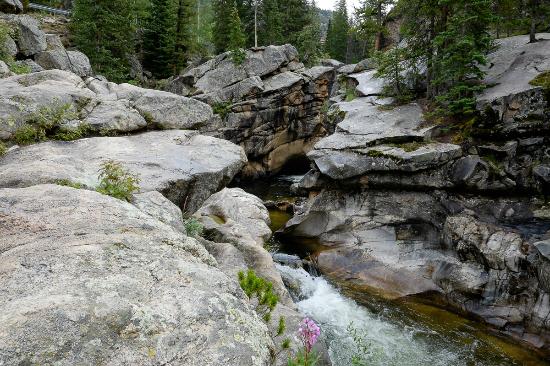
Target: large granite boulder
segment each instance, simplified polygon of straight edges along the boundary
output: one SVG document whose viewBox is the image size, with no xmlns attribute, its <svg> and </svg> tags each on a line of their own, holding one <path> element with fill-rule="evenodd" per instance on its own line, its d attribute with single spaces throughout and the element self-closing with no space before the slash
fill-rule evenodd
<svg viewBox="0 0 550 366">
<path fill-rule="evenodd" d="M 217 268 L 215 259 L 196 241 L 130 204 L 95 192 L 52 185 L 40 185 L 21 189 L 0 189 L 0 316 L 0 363 L 4 365 L 38 364 L 181 365 L 226 365 L 230 364 L 262 366 L 271 364 L 270 350 L 273 346 L 267 327 L 252 309 L 235 279 L 228 277 Z"/>
<path fill-rule="evenodd" d="M 27 57 L 35 55 L 47 49 L 46 34 L 41 30 L 39 21 L 33 17 L 28 15 L 10 16 L 9 21 L 16 30 L 15 35 L 16 33 L 15 41 L 18 47 L 19 53 Z"/>
<path fill-rule="evenodd" d="M 73 142 L 46 142 L 15 150 L 0 158 L 2 173 L 0 180 L 0 187 L 24 187 L 44 183 L 54 183 L 60 180 L 68 180 L 75 183 L 79 183 L 89 188 L 95 188 L 98 183 L 98 172 L 101 163 L 107 160 L 118 161 L 129 170 L 140 177 L 140 187 L 142 192 L 159 191 L 185 211 L 193 212 L 213 193 L 221 189 L 239 172 L 246 162 L 246 157 L 241 148 L 227 141 L 200 135 L 193 131 L 179 131 L 173 130 L 143 133 L 139 135 L 124 137 L 98 137 L 78 140 Z"/>
<path fill-rule="evenodd" d="M 55 69 L 70 71 L 81 77 L 92 76 L 92 68 L 89 60 L 87 56 L 81 52 L 77 51 L 68 51 L 63 48 L 57 48 L 49 50 L 40 53 L 35 57 L 35 61 L 46 70 Z"/>
<path fill-rule="evenodd" d="M 57 70 L 48 70 L 31 74 L 14 76 L 0 79 L 0 139 L 11 139 L 16 130 L 25 124 L 44 108 L 55 109 L 69 105 L 78 115 L 76 125 L 88 124 L 93 131 L 105 130 L 112 134 L 141 130 L 147 127 L 163 129 L 196 129 L 209 124 L 213 117 L 212 107 L 197 100 L 166 92 L 142 88 L 126 84 L 117 84 L 92 78 L 83 81 L 78 75 L 67 71 Z"/>
<path fill-rule="evenodd" d="M 230 277 L 236 278 L 239 271 L 254 270 L 257 275 L 271 282 L 275 291 L 279 298 L 279 302 L 272 315 L 272 320 L 267 324 L 272 334 L 276 334 L 279 318 L 284 317 L 286 325 L 286 331 L 276 338 L 280 340 L 287 338 L 291 340 L 291 352 L 297 352 L 301 346 L 301 342 L 297 337 L 296 331 L 305 315 L 299 313 L 290 296 L 269 252 L 263 247 L 272 234 L 269 226 L 270 220 L 268 210 L 259 198 L 246 192 L 239 188 L 226 188 L 210 196 L 194 215 L 204 227 L 204 237 L 209 239 L 200 241 L 219 263 L 219 268 Z M 280 342 L 275 344 L 276 354 L 274 365 L 282 366 L 287 365 L 286 352 L 281 347 Z M 320 355 L 319 365 L 330 365 L 328 354 L 322 341 L 315 349 Z"/>
<path fill-rule="evenodd" d="M 319 138 L 326 133 L 327 127 L 322 115 L 322 110 L 328 100 L 335 75 L 333 67 L 318 66 L 306 70 L 298 60 L 296 48 L 289 45 L 254 48 L 247 51 L 245 61 L 240 65 L 235 65 L 229 53 L 221 54 L 201 65 L 191 69 L 171 81 L 168 90 L 178 91 L 185 95 L 190 95 L 211 105 L 221 118 L 220 126 L 205 126 L 202 130 L 241 145 L 245 150 L 249 159 L 249 164 L 243 174 L 247 176 L 252 176 L 275 173 L 281 169 L 287 162 L 305 155 Z"/>
</svg>

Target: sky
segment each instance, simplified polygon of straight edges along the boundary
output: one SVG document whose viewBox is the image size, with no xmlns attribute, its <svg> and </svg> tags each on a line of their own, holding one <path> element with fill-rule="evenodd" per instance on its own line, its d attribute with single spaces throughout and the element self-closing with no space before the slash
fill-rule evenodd
<svg viewBox="0 0 550 366">
<path fill-rule="evenodd" d="M 316 4 L 320 9 L 334 10 L 334 8 L 338 0 L 316 0 Z M 348 14 L 352 14 L 354 7 L 358 7 L 361 1 L 357 0 L 347 0 L 348 10 Z"/>
</svg>

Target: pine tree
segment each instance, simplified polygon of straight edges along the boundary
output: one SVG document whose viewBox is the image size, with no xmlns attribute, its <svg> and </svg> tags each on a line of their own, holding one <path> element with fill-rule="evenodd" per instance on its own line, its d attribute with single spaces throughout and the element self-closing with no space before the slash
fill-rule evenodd
<svg viewBox="0 0 550 366">
<path fill-rule="evenodd" d="M 391 7 L 396 2 L 393 0 L 364 0 L 358 13 L 358 16 L 360 20 L 360 30 L 361 28 L 365 34 L 374 34 L 374 42 L 373 49 L 380 52 L 383 46 L 383 41 L 384 35 L 387 31 L 384 25 L 385 20 Z"/>
<path fill-rule="evenodd" d="M 283 43 L 283 23 L 282 14 L 279 8 L 278 0 L 264 0 L 261 5 L 260 12 L 260 20 L 259 43 L 262 45 L 278 45 Z"/>
<path fill-rule="evenodd" d="M 340 61 L 346 61 L 348 40 L 349 23 L 347 13 L 347 9 L 346 0 L 339 0 L 338 4 L 333 16 L 331 24 L 330 40 L 326 49 L 330 56 Z"/>
<path fill-rule="evenodd" d="M 229 27 L 231 16 L 230 8 L 231 9 L 235 6 L 232 0 L 214 0 L 213 5 L 214 18 L 213 35 L 213 42 L 215 49 L 215 53 L 220 53 L 224 52 L 228 50 L 229 38 Z"/>
<path fill-rule="evenodd" d="M 173 60 L 173 67 L 172 74 L 175 74 L 183 68 L 188 58 L 192 52 L 196 51 L 196 39 L 193 33 L 195 29 L 196 13 L 195 15 L 196 4 L 195 0 L 178 0 L 177 9 L 177 16 L 176 21 Z"/>
<path fill-rule="evenodd" d="M 96 72 L 104 75 L 114 81 L 126 81 L 129 77 L 128 55 L 135 54 L 136 36 L 136 15 L 138 11 L 136 2 L 132 0 L 75 0 L 73 7 L 72 21 L 71 25 L 74 42 L 80 50 L 87 54 Z"/>
<path fill-rule="evenodd" d="M 235 2 L 233 6 L 230 10 L 229 31 L 229 35 L 228 49 L 231 51 L 233 60 L 236 64 L 241 64 L 244 60 L 246 54 L 243 48 L 246 44 L 246 38 L 243 30 L 236 3 Z"/>
<path fill-rule="evenodd" d="M 151 0 L 151 6 L 150 15 L 147 20 L 144 38 L 144 53 L 143 62 L 145 67 L 157 77 L 166 77 L 172 74 L 175 43 L 174 32 L 175 34 L 176 13 L 173 0 Z"/>
<path fill-rule="evenodd" d="M 317 60 L 321 54 L 321 47 L 320 43 L 321 35 L 321 30 L 319 14 L 314 0 L 308 10 L 308 23 L 299 34 L 296 42 L 296 46 L 299 52 L 302 61 L 307 65 L 313 65 Z"/>
<path fill-rule="evenodd" d="M 434 38 L 434 42 L 437 49 L 435 56 L 435 64 L 439 74 L 434 80 L 435 85 L 440 87 L 440 95 L 436 98 L 446 113 L 455 114 L 467 114 L 475 111 L 475 93 L 483 89 L 479 82 L 485 76 L 480 67 L 486 64 L 486 55 L 492 47 L 492 39 L 489 33 L 489 26 L 492 21 L 492 15 L 491 4 L 489 0 L 448 0 L 439 2 L 447 6 L 446 13 L 445 29 Z"/>
<path fill-rule="evenodd" d="M 306 0 L 279 0 L 279 8 L 281 11 L 283 22 L 283 28 L 282 33 L 284 36 L 285 43 L 297 44 L 301 31 L 309 24 L 308 9 L 308 4 Z"/>
</svg>

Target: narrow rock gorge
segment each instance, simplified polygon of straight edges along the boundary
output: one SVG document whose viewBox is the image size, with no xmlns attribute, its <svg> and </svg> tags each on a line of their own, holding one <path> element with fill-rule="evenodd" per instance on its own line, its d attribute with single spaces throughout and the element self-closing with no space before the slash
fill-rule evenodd
<svg viewBox="0 0 550 366">
<path fill-rule="evenodd" d="M 304 317 L 319 323 L 321 334 L 314 348 L 318 365 L 351 365 L 362 349 L 373 365 L 546 365 L 550 356 L 550 103 L 548 86 L 533 85 L 533 80 L 550 70 L 550 33 L 537 33 L 537 44 L 524 35 L 498 39 L 484 71 L 486 89 L 477 94 L 475 118 L 451 123 L 434 118 L 424 97 L 399 102 L 387 95 L 387 80 L 379 76 L 374 58 L 350 65 L 326 58 L 306 67 L 295 46 L 288 44 L 243 49 L 243 61 L 235 62 L 235 50 L 192 62 L 175 76 L 140 86 L 110 81 L 95 70 L 87 56 L 70 45 L 70 41 L 45 30 L 45 19 L 24 13 L 20 0 L 0 0 L 0 24 L 10 30 L 0 50 L 8 50 L 9 62 L 0 61 L 0 365 L 133 365 L 284 366 L 304 351 Z M 251 290 L 242 279 L 252 273 L 260 279 Z"/>
</svg>

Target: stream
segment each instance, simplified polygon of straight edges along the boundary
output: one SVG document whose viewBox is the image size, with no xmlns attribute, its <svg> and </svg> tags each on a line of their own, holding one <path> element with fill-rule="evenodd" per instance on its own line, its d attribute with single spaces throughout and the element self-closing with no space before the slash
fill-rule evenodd
<svg viewBox="0 0 550 366">
<path fill-rule="evenodd" d="M 478 322 L 463 317 L 446 310 L 411 299 L 386 300 L 370 294 L 352 292 L 335 286 L 322 276 L 315 276 L 300 268 L 276 265 L 283 277 L 294 284 L 291 293 L 297 301 L 297 305 L 302 312 L 315 320 L 322 328 L 322 336 L 328 346 L 330 358 L 334 366 L 362 365 L 369 366 L 467 366 L 550 365 L 549 361 L 541 358 L 532 351 L 493 334 L 488 328 Z M 289 189 L 290 185 L 299 180 L 301 176 L 279 176 L 270 181 L 256 181 L 240 187 L 266 201 L 294 201 Z M 312 243 L 286 243 L 274 241 L 268 246 L 271 251 L 304 256 L 313 250 Z M 274 232 L 283 226 L 291 215 L 274 209 L 269 211 Z M 358 357 L 359 363 L 352 363 L 353 357 Z"/>
</svg>

